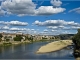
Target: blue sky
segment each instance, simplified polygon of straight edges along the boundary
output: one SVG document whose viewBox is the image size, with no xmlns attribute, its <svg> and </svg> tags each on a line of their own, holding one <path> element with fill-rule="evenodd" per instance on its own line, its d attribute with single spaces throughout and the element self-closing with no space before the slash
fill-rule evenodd
<svg viewBox="0 0 80 60">
<path fill-rule="evenodd" d="M 78 28 L 80 28 L 80 2 L 79 0 L 75 1 L 77 0 L 70 1 L 66 0 L 67 1 L 63 0 L 42 0 L 44 1 L 40 0 L 0 0 L 0 32 L 13 33 L 20 32 L 24 33 L 37 34 L 48 34 L 52 35 L 61 34 L 72 34 L 76 33 Z"/>
</svg>

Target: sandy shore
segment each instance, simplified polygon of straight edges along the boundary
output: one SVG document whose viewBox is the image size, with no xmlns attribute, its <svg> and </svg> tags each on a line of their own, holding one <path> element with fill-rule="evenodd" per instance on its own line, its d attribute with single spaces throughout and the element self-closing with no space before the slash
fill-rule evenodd
<svg viewBox="0 0 80 60">
<path fill-rule="evenodd" d="M 77 58 L 76 59 L 76 60 L 80 60 L 80 57 L 79 57 Z"/>
<path fill-rule="evenodd" d="M 40 48 L 36 53 L 44 53 L 56 51 L 68 46 L 69 45 L 71 45 L 72 41 L 70 40 L 60 40 L 62 41 L 58 41 L 52 42 L 48 44 L 41 47 Z"/>
</svg>

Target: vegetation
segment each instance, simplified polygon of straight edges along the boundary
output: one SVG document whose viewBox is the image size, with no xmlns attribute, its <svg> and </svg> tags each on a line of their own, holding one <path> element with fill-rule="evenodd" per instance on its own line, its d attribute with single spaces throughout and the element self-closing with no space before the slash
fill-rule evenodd
<svg viewBox="0 0 80 60">
<path fill-rule="evenodd" d="M 0 43 L 2 41 L 2 37 L 3 37 L 1 33 L 0 35 Z"/>
<path fill-rule="evenodd" d="M 55 39 L 65 40 L 68 39 L 73 39 L 71 38 L 75 35 L 73 34 L 63 34 L 55 36 Z"/>
<path fill-rule="evenodd" d="M 16 41 L 20 41 L 24 38 L 20 35 L 15 35 L 17 36 L 13 38 L 15 42 Z"/>
<path fill-rule="evenodd" d="M 32 36 L 27 39 L 32 42 L 33 42 L 33 36 Z"/>
<path fill-rule="evenodd" d="M 74 35 L 74 37 L 72 39 L 73 42 L 77 48 L 80 47 L 80 29 L 78 29 L 78 33 Z"/>
<path fill-rule="evenodd" d="M 6 41 L 9 42 L 11 40 L 7 38 Z"/>
<path fill-rule="evenodd" d="M 78 29 L 78 33 L 74 35 L 74 38 L 73 36 L 72 40 L 74 44 L 74 54 L 77 58 L 79 56 L 80 58 L 80 29 Z"/>
<path fill-rule="evenodd" d="M 42 37 L 43 40 L 48 38 L 46 38 L 46 37 Z"/>
<path fill-rule="evenodd" d="M 3 46 L 9 46 L 13 44 L 9 42 L 10 43 L 3 43 L 2 47 Z"/>
<path fill-rule="evenodd" d="M 33 36 L 31 34 L 31 37 L 25 36 L 25 40 L 27 40 L 33 42 Z"/>
</svg>

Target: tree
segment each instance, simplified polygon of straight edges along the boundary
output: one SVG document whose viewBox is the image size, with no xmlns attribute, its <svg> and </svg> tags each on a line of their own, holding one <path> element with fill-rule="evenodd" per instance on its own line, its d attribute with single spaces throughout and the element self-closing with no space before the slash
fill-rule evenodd
<svg viewBox="0 0 80 60">
<path fill-rule="evenodd" d="M 1 33 L 0 36 L 1 39 L 3 37 Z"/>
<path fill-rule="evenodd" d="M 80 29 L 78 29 L 78 33 L 73 36 L 72 40 L 76 47 L 80 47 Z"/>
<path fill-rule="evenodd" d="M 15 35 L 17 36 L 13 38 L 15 42 L 16 41 L 20 41 L 24 38 L 20 35 Z"/>
<path fill-rule="evenodd" d="M 33 36 L 32 36 L 27 39 L 32 42 L 33 42 Z"/>
<path fill-rule="evenodd" d="M 3 35 L 1 33 L 0 35 L 0 43 L 2 40 Z"/>
<path fill-rule="evenodd" d="M 9 42 L 11 40 L 7 38 L 6 41 Z"/>
<path fill-rule="evenodd" d="M 74 44 L 74 51 L 73 55 L 77 58 L 78 57 L 80 57 L 80 29 L 78 29 L 78 33 L 74 35 L 74 38 L 73 36 L 72 40 Z"/>
</svg>

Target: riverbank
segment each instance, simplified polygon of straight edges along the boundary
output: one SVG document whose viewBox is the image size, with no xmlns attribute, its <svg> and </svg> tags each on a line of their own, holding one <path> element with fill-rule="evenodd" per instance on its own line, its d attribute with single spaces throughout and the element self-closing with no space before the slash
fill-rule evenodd
<svg viewBox="0 0 80 60">
<path fill-rule="evenodd" d="M 14 45 L 18 45 L 24 43 L 32 43 L 29 41 L 18 41 L 8 42 L 4 41 L 6 42 L 0 42 L 0 46 L 5 46 Z"/>
<path fill-rule="evenodd" d="M 5 42 L 0 42 L 0 46 L 4 46 L 13 45 L 17 45 L 25 43 L 27 44 L 30 43 L 40 42 L 44 42 L 47 41 L 45 42 L 50 41 L 54 41 L 52 40 L 42 40 L 36 41 L 36 40 L 32 42 L 27 40 L 25 41 L 10 41 L 12 42 L 8 41 L 10 42 L 4 41 Z"/>
<path fill-rule="evenodd" d="M 56 51 L 64 48 L 65 47 L 66 47 L 72 44 L 72 40 L 62 40 L 58 41 L 52 42 L 48 44 L 41 47 L 40 48 L 36 53 L 44 53 Z"/>
</svg>

